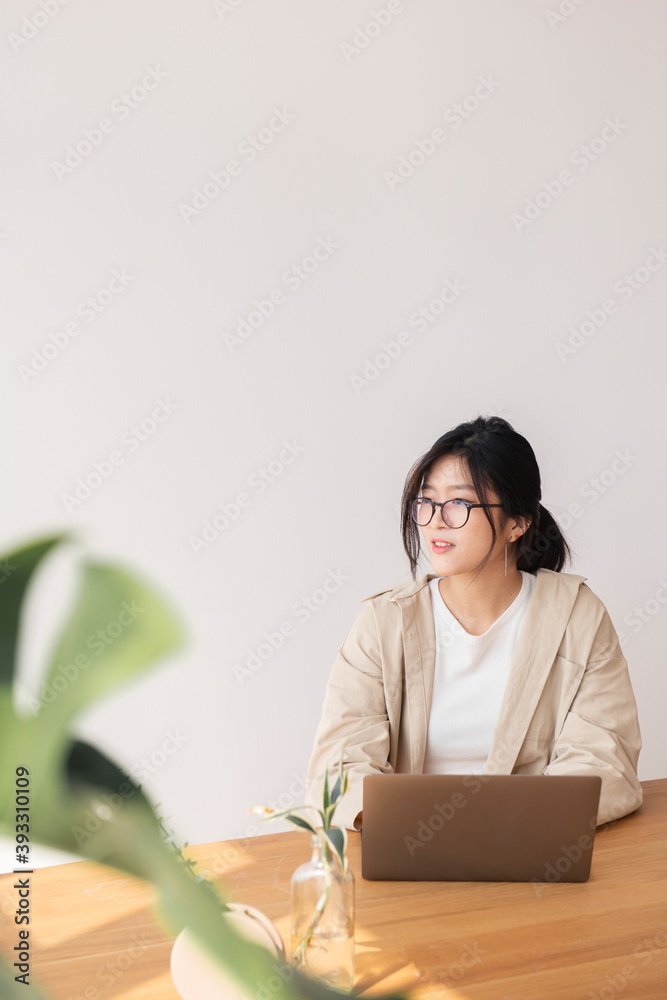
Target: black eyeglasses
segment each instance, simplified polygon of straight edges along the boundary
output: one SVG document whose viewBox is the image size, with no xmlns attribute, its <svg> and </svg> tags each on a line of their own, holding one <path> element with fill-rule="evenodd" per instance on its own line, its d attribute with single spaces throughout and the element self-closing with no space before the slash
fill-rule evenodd
<svg viewBox="0 0 667 1000">
<path fill-rule="evenodd" d="M 502 504 L 484 504 L 467 502 L 460 499 L 455 499 L 440 503 L 434 502 L 428 498 L 418 497 L 412 504 L 411 511 L 414 521 L 421 526 L 427 526 L 434 516 L 436 508 L 440 507 L 443 521 L 451 528 L 461 528 L 468 522 L 470 510 L 475 507 L 502 507 Z"/>
</svg>

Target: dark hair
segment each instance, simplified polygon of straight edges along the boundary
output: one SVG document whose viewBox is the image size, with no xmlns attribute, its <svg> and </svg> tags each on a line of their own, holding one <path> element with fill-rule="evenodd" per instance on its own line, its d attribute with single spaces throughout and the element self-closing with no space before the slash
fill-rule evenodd
<svg viewBox="0 0 667 1000">
<path fill-rule="evenodd" d="M 488 504 L 488 488 L 495 492 L 506 516 L 530 518 L 531 524 L 515 543 L 517 569 L 535 573 L 540 567 L 560 572 L 567 559 L 571 559 L 571 551 L 554 517 L 541 503 L 541 485 L 539 468 L 531 444 L 503 418 L 496 416 L 478 416 L 472 421 L 463 423 L 441 436 L 413 466 L 407 476 L 401 500 L 401 528 L 404 547 L 410 561 L 411 574 L 414 580 L 420 552 L 420 530 L 411 515 L 411 504 L 418 495 L 425 476 L 434 462 L 443 456 L 454 455 L 466 460 L 479 501 Z M 488 560 L 496 542 L 496 530 L 490 511 L 486 507 L 482 509 L 492 529 L 492 544 L 479 569 L 480 573 Z"/>
</svg>

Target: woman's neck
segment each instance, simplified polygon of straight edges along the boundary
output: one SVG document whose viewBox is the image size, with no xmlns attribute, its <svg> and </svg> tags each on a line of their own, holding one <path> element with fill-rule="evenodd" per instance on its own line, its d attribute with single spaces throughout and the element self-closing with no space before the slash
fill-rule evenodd
<svg viewBox="0 0 667 1000">
<path fill-rule="evenodd" d="M 451 613 L 468 633 L 474 635 L 481 635 L 494 623 L 513 602 L 520 592 L 523 582 L 523 577 L 515 565 L 507 567 L 507 577 L 502 567 L 487 574 L 487 566 L 476 579 L 474 573 L 441 578 L 439 582 L 440 595 Z"/>
</svg>

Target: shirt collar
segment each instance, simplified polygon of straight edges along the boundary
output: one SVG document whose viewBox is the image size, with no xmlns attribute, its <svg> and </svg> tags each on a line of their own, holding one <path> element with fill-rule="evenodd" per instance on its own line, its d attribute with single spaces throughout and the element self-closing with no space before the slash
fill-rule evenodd
<svg viewBox="0 0 667 1000">
<path fill-rule="evenodd" d="M 426 586 L 431 580 L 436 578 L 439 574 L 425 573 L 412 580 L 400 582 L 392 587 L 381 590 L 365 597 L 362 602 L 384 594 L 388 594 L 388 600 L 395 602 L 413 597 Z M 560 587 L 571 588 L 575 590 L 589 578 L 576 574 L 566 573 L 540 568 L 536 574 L 542 585 L 540 589 L 546 586 L 555 588 Z"/>
</svg>

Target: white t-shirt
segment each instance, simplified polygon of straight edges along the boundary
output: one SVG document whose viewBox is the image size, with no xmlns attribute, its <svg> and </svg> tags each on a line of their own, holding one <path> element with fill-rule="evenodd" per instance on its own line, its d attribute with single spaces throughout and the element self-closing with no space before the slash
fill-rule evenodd
<svg viewBox="0 0 667 1000">
<path fill-rule="evenodd" d="M 436 644 L 435 672 L 423 773 L 482 773 L 487 760 L 515 648 L 536 580 L 535 575 L 520 570 L 523 580 L 521 589 L 513 602 L 483 635 L 475 636 L 467 633 L 446 607 L 438 588 L 439 577 L 429 580 L 434 617 Z"/>
</svg>

